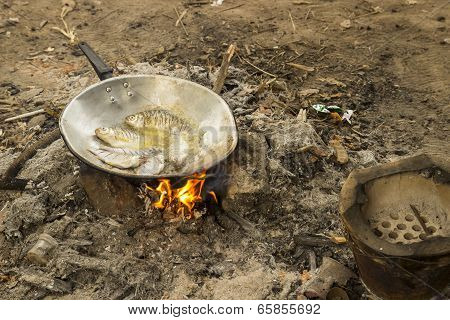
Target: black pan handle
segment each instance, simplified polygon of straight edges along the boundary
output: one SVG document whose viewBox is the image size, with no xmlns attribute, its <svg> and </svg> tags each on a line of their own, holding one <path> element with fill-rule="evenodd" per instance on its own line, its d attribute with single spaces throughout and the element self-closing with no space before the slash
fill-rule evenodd
<svg viewBox="0 0 450 320">
<path fill-rule="evenodd" d="M 94 69 L 100 80 L 104 80 L 113 77 L 113 69 L 106 64 L 96 53 L 86 42 L 81 42 L 77 45 L 83 53 L 87 58 Z"/>
</svg>

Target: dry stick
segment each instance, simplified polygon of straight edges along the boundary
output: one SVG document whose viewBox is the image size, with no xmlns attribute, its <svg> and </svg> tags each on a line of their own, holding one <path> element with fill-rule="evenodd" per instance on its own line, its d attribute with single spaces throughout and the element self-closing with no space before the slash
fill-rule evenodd
<svg viewBox="0 0 450 320">
<path fill-rule="evenodd" d="M 420 214 L 418 210 L 414 205 L 410 204 L 410 208 L 411 208 L 415 216 L 426 234 L 429 235 L 431 234 L 430 230 L 427 227 L 425 223 L 421 217 L 420 218 Z"/>
<path fill-rule="evenodd" d="M 26 187 L 28 183 L 28 180 L 24 179 L 13 179 L 9 180 L 0 180 L 0 190 L 24 190 Z"/>
<path fill-rule="evenodd" d="M 275 78 L 277 78 L 277 76 L 266 71 L 258 67 L 247 60 L 245 59 L 246 58 L 240 57 L 241 59 L 254 68 L 265 74 Z"/>
<path fill-rule="evenodd" d="M 39 109 L 34 111 L 25 113 L 20 115 L 5 119 L 4 122 L 8 122 L 16 120 L 21 119 L 32 116 L 43 113 L 45 113 L 45 110 L 43 109 Z"/>
<path fill-rule="evenodd" d="M 219 94 L 221 91 L 228 73 L 228 70 L 230 62 L 234 54 L 236 48 L 236 44 L 231 44 L 226 52 L 223 57 L 221 66 L 219 70 L 218 76 L 215 82 L 213 87 L 213 91 Z"/>
<path fill-rule="evenodd" d="M 293 19 L 292 15 L 290 10 L 288 11 L 290 20 L 292 25 L 293 31 L 294 34 L 296 31 L 296 27 L 294 22 Z"/>
<path fill-rule="evenodd" d="M 101 21 L 108 17 L 119 10 L 120 9 L 115 9 L 111 11 L 99 18 L 95 20 L 94 20 L 92 24 L 96 24 Z"/>
<path fill-rule="evenodd" d="M 179 21 L 187 37 L 188 35 L 189 37 L 189 35 L 184 25 L 184 24 L 181 19 L 182 17 L 180 19 L 180 15 L 176 7 L 174 9 L 176 13 L 178 18 L 177 23 L 179 19 Z"/>
<path fill-rule="evenodd" d="M 176 28 L 182 21 L 181 21 L 187 12 L 187 9 L 185 9 L 181 14 L 177 20 L 175 24 Z"/>
<path fill-rule="evenodd" d="M 311 8 L 309 8 L 305 16 L 305 20 L 307 20 L 311 11 Z"/>
<path fill-rule="evenodd" d="M 288 65 L 296 69 L 308 72 L 313 72 L 315 70 L 314 67 L 311 67 L 300 64 L 293 63 L 289 62 L 290 63 L 285 63 Z"/>
<path fill-rule="evenodd" d="M 40 140 L 33 144 L 25 148 L 22 152 L 12 163 L 5 172 L 0 182 L 0 188 L 9 184 L 15 181 L 21 181 L 23 182 L 27 180 L 21 180 L 15 179 L 16 176 L 22 168 L 25 163 L 36 154 L 37 150 L 47 147 L 49 145 L 60 137 L 60 133 L 59 128 L 57 128 L 43 135 L 43 136 Z M 25 187 L 26 183 L 20 186 Z"/>
<path fill-rule="evenodd" d="M 228 8 L 217 11 L 217 13 L 219 13 L 234 9 L 238 8 L 244 5 L 245 4 L 241 4 Z"/>
</svg>

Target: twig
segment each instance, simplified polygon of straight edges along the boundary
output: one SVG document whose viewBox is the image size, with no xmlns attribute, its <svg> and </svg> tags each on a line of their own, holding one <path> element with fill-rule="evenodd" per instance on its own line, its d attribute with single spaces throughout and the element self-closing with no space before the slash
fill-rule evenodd
<svg viewBox="0 0 450 320">
<path fill-rule="evenodd" d="M 286 53 L 284 52 L 286 51 L 283 51 L 279 53 L 270 58 L 267 62 L 267 64 L 269 64 L 276 58 Z"/>
<path fill-rule="evenodd" d="M 331 246 L 335 246 L 336 244 L 332 242 L 331 241 L 328 237 L 324 236 L 311 235 L 305 234 L 301 234 L 294 238 L 294 242 L 299 246 L 316 247 Z"/>
<path fill-rule="evenodd" d="M 101 17 L 93 21 L 93 24 L 96 24 L 101 21 L 108 17 L 119 10 L 120 9 L 115 9 L 107 13 Z"/>
<path fill-rule="evenodd" d="M 227 8 L 217 11 L 217 13 L 225 12 L 226 11 L 235 9 L 240 7 L 244 5 L 245 4 L 240 4 L 229 8 Z"/>
<path fill-rule="evenodd" d="M 57 128 L 45 134 L 40 140 L 33 144 L 25 148 L 22 152 L 12 163 L 5 172 L 0 182 L 0 189 L 5 188 L 5 189 L 10 188 L 13 186 L 20 187 L 25 187 L 27 183 L 27 180 L 19 179 L 15 178 L 26 162 L 35 155 L 38 149 L 45 148 L 60 137 L 60 133 L 59 128 Z"/>
<path fill-rule="evenodd" d="M 315 70 L 313 67 L 306 66 L 301 64 L 291 63 L 285 63 L 288 65 L 296 69 L 308 72 L 311 72 Z"/>
<path fill-rule="evenodd" d="M 176 13 L 178 18 L 177 22 L 179 21 L 187 37 L 188 35 L 189 37 L 189 35 L 184 25 L 184 24 L 181 19 L 182 18 L 179 13 L 176 7 L 174 7 L 175 13 Z"/>
<path fill-rule="evenodd" d="M 277 76 L 262 69 L 253 64 L 244 58 L 242 57 L 240 57 L 241 59 L 254 68 L 265 74 L 270 76 L 276 78 Z"/>
<path fill-rule="evenodd" d="M 430 235 L 431 233 L 428 229 L 422 218 L 421 219 L 420 214 L 418 210 L 414 205 L 410 204 L 410 206 L 415 216 L 419 222 L 424 231 L 427 235 Z"/>
<path fill-rule="evenodd" d="M 289 17 L 292 25 L 293 31 L 294 34 L 296 32 L 296 28 L 292 15 L 290 10 L 288 10 Z"/>
<path fill-rule="evenodd" d="M 307 20 L 311 11 L 311 8 L 309 8 L 305 16 L 305 20 Z"/>
<path fill-rule="evenodd" d="M 236 46 L 233 44 L 231 44 L 226 52 L 223 57 L 221 66 L 219 70 L 218 76 L 215 82 L 213 87 L 213 91 L 219 94 L 221 91 L 228 73 L 228 70 L 230 62 L 235 52 Z"/>
<path fill-rule="evenodd" d="M 25 118 L 39 114 L 44 113 L 45 113 L 45 109 L 39 109 L 34 111 L 25 113 L 20 115 L 5 119 L 4 122 L 10 122 L 16 120 Z"/>
<path fill-rule="evenodd" d="M 352 129 L 350 130 L 362 137 L 367 137 L 370 135 L 364 134 L 362 133 L 353 128 L 349 128 Z"/>
<path fill-rule="evenodd" d="M 183 17 L 186 15 L 187 11 L 187 9 L 185 9 L 178 18 L 175 24 L 176 28 L 180 23 L 181 22 L 182 22 Z"/>
</svg>

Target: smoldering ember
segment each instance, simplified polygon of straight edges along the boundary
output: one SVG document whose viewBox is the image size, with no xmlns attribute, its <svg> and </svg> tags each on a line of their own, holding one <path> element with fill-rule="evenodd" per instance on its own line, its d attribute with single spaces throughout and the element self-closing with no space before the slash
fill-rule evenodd
<svg viewBox="0 0 450 320">
<path fill-rule="evenodd" d="M 442 14 L 447 1 L 236 1 L 154 1 L 144 8 L 136 4 L 104 1 L 6 1 L 0 1 L 0 234 L 0 298 L 5 299 L 375 299 L 445 299 L 449 296 L 450 252 L 449 200 L 450 194 L 448 65 L 443 58 L 448 51 L 448 17 Z"/>
</svg>

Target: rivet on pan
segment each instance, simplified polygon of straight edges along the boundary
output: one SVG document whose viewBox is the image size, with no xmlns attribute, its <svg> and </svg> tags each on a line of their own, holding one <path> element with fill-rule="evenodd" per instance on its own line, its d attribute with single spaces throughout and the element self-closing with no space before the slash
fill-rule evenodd
<svg viewBox="0 0 450 320">
<path fill-rule="evenodd" d="M 129 85 L 129 84 L 125 82 L 124 84 L 123 82 L 123 85 L 126 89 Z"/>
<path fill-rule="evenodd" d="M 114 97 L 112 95 L 110 98 L 110 101 L 114 103 L 116 101 Z"/>
<path fill-rule="evenodd" d="M 107 92 L 111 92 L 112 91 L 111 87 L 107 87 L 106 90 Z"/>
<path fill-rule="evenodd" d="M 131 97 L 132 95 L 133 97 L 133 94 L 130 90 L 129 92 L 128 90 L 127 95 Z"/>
</svg>

